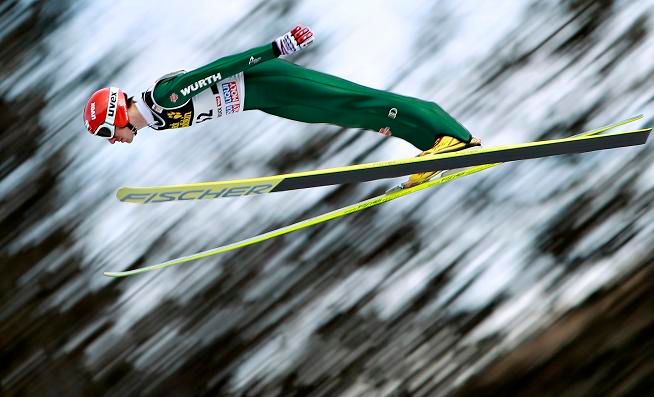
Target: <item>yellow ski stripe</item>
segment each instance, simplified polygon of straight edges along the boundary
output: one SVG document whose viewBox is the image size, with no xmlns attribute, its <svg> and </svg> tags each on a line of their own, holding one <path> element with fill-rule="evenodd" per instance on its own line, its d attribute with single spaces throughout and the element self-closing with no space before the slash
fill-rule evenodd
<svg viewBox="0 0 654 397">
<path fill-rule="evenodd" d="M 466 168 L 416 186 L 391 193 L 378 196 L 305 220 L 256 236 L 230 244 L 172 260 L 162 263 L 122 272 L 105 272 L 104 276 L 115 277 L 125 277 L 160 269 L 234 250 L 265 241 L 279 236 L 297 231 L 311 226 L 329 221 L 358 211 L 385 203 L 410 194 L 458 179 L 465 176 L 471 175 L 496 166 L 503 163 L 495 163 Z M 582 133 L 575 136 L 588 136 L 600 133 L 611 127 L 602 127 L 602 128 Z M 652 129 L 646 129 L 638 131 L 647 131 Z"/>
</svg>

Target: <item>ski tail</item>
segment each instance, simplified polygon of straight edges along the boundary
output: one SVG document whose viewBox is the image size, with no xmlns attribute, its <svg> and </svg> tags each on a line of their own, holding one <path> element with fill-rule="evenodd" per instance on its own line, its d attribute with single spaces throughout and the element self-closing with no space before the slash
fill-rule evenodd
<svg viewBox="0 0 654 397">
<path fill-rule="evenodd" d="M 596 129 L 579 133 L 572 135 L 572 137 L 577 137 L 598 135 L 599 134 L 618 127 L 638 121 L 644 118 L 645 115 L 642 114 L 608 125 L 600 127 Z"/>
</svg>

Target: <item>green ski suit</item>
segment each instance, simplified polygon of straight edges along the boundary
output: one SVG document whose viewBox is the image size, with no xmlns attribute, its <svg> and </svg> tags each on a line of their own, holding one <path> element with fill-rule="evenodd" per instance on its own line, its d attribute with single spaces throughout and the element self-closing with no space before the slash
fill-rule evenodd
<svg viewBox="0 0 654 397">
<path fill-rule="evenodd" d="M 277 116 L 308 123 L 327 123 L 349 128 L 362 128 L 377 131 L 383 130 L 412 144 L 422 151 L 432 147 L 439 136 L 451 136 L 468 143 L 473 137 L 462 125 L 435 103 L 367 87 L 330 75 L 302 67 L 277 58 L 279 53 L 274 43 L 222 58 L 195 70 L 167 75 L 158 80 L 151 89 L 141 95 L 157 122 L 150 126 L 159 130 L 182 127 L 245 110 L 259 110 Z M 206 97 L 203 101 L 197 99 L 203 92 Z"/>
</svg>

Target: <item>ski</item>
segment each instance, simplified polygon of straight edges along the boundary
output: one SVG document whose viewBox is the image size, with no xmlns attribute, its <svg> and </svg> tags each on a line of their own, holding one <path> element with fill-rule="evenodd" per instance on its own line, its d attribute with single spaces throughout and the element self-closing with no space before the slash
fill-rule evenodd
<svg viewBox="0 0 654 397">
<path fill-rule="evenodd" d="M 160 269 L 200 259 L 263 242 L 270 239 L 351 214 L 428 188 L 449 182 L 462 177 L 476 173 L 500 164 L 486 164 L 455 171 L 455 173 L 447 174 L 423 184 L 388 194 L 383 194 L 345 207 L 308 219 L 262 234 L 237 242 L 158 264 L 120 272 L 103 272 L 106 277 L 125 277 Z"/>
<path fill-rule="evenodd" d="M 375 206 L 391 201 L 404 196 L 453 181 L 462 177 L 474 174 L 496 166 L 503 163 L 492 163 L 460 169 L 451 170 L 443 172 L 437 178 L 413 187 L 384 194 L 311 218 L 265 233 L 240 241 L 194 254 L 170 260 L 162 263 L 124 271 L 117 271 L 103 272 L 106 277 L 125 277 L 161 269 L 208 257 L 259 243 L 312 226 L 332 220 Z M 578 134 L 574 136 L 593 136 L 615 127 L 614 124 Z"/>
<path fill-rule="evenodd" d="M 458 152 L 347 166 L 342 167 L 248 179 L 152 187 L 122 187 L 115 193 L 118 200 L 129 203 L 148 204 L 175 201 L 202 200 L 220 198 L 238 197 L 330 185 L 351 183 L 404 176 L 410 174 L 438 169 L 455 169 L 481 165 L 539 158 L 556 155 L 587 152 L 643 144 L 647 141 L 650 131 L 649 129 L 631 131 L 600 135 L 596 134 L 532 142 L 512 145 L 470 149 Z M 598 129 L 605 131 L 640 119 L 642 115 Z"/>
</svg>

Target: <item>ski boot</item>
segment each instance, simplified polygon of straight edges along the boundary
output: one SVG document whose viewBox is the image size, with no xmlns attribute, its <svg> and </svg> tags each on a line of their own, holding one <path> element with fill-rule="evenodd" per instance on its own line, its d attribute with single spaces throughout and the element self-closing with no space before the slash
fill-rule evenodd
<svg viewBox="0 0 654 397">
<path fill-rule="evenodd" d="M 437 139 L 433 147 L 419 154 L 418 157 L 453 152 L 481 146 L 481 142 L 479 138 L 473 137 L 469 143 L 463 142 L 455 138 L 448 136 L 442 136 Z M 402 189 L 406 189 L 427 182 L 435 176 L 443 172 L 442 170 L 437 170 L 413 174 L 411 175 L 408 180 L 399 185 L 388 190 L 387 193 L 391 193 Z"/>
</svg>

